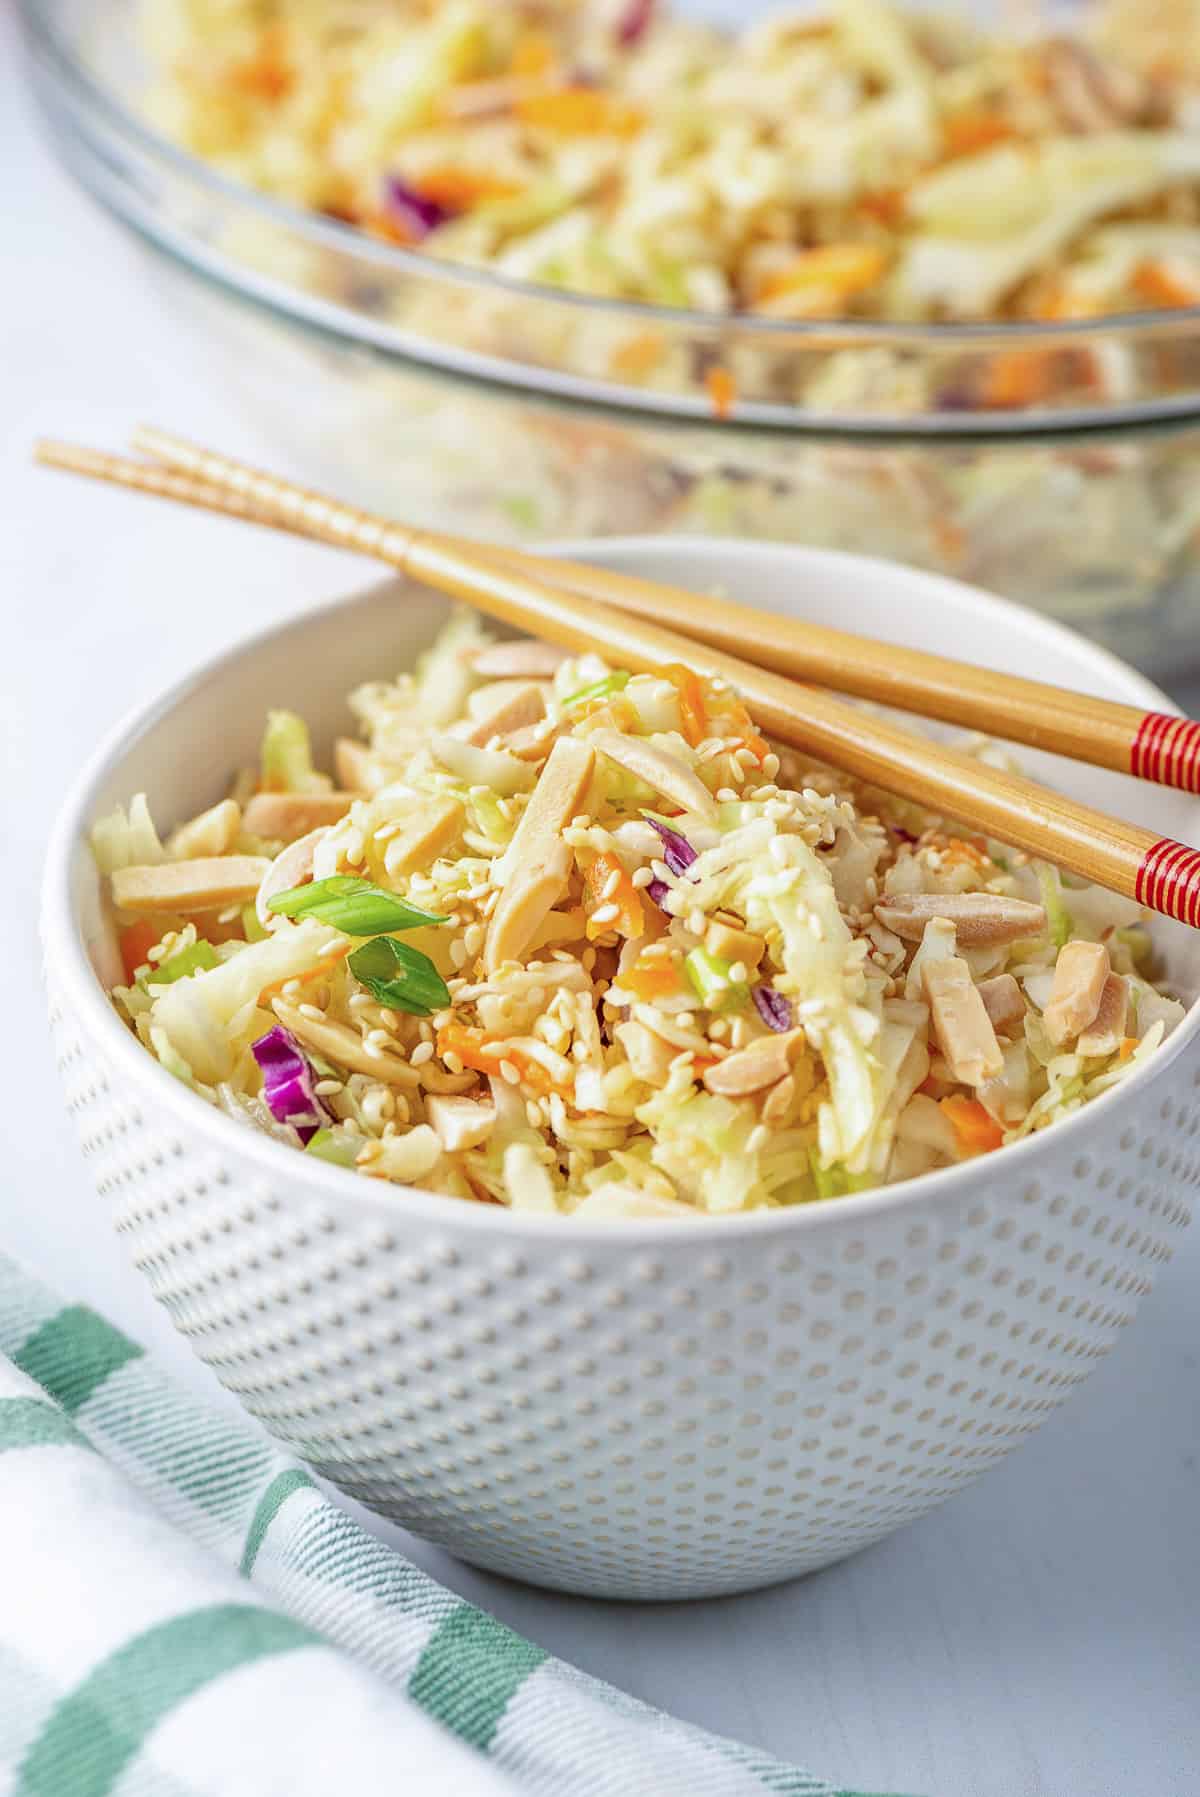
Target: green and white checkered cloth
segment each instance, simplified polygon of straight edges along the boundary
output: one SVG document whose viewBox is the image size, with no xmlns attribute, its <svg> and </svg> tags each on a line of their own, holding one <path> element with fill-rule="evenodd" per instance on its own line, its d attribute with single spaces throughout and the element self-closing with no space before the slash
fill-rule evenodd
<svg viewBox="0 0 1200 1797">
<path fill-rule="evenodd" d="M 274 1450 L 254 1428 L 183 1393 L 140 1347 L 88 1308 L 63 1303 L 0 1255 L 0 1794 L 4 1797 L 339 1797 L 434 1792 L 443 1797 L 640 1797 L 668 1793 L 699 1797 L 856 1797 L 790 1766 L 671 1718 L 564 1664 L 432 1580 L 330 1503 L 298 1465 Z"/>
</svg>

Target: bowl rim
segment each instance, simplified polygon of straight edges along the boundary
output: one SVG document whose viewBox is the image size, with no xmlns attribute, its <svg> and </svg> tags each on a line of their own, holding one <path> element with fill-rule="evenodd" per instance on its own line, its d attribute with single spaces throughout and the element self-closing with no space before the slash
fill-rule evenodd
<svg viewBox="0 0 1200 1797">
<path fill-rule="evenodd" d="M 234 1120 L 173 1077 L 138 1043 L 118 1017 L 85 952 L 69 892 L 73 857 L 96 812 L 95 790 L 143 734 L 239 658 L 370 596 L 393 582 L 376 580 L 244 633 L 150 700 L 134 706 L 112 726 L 83 765 L 58 811 L 49 839 L 41 890 L 41 936 L 47 972 L 52 961 L 56 987 L 81 1017 L 82 1025 L 146 1100 L 200 1134 L 211 1132 L 214 1152 L 241 1150 L 286 1198 L 302 1189 L 308 1197 L 359 1204 L 369 1214 L 394 1221 L 398 1200 L 417 1222 L 480 1230 L 514 1246 L 529 1242 L 663 1244 L 678 1240 L 726 1242 L 749 1231 L 805 1232 L 834 1217 L 868 1219 L 882 1212 L 955 1195 L 993 1174 L 988 1156 L 826 1202 L 779 1209 L 666 1219 L 577 1219 L 516 1212 L 403 1185 L 372 1181 L 307 1156 Z M 1144 675 L 1101 646 L 1032 609 L 944 575 L 849 552 L 731 537 L 719 544 L 747 560 L 776 561 L 781 554 L 816 573 L 826 564 L 919 590 L 970 615 L 1021 620 L 1022 629 L 1058 648 L 1067 643 L 1084 666 L 1121 679 L 1125 701 L 1179 715 L 1179 707 Z M 1200 995 L 1168 1039 L 1139 1069 L 1071 1116 L 1004 1149 L 1004 1166 L 1028 1174 L 1052 1145 L 1078 1146 L 1090 1120 L 1136 1100 L 1200 1036 Z M 645 572 L 645 565 L 682 553 L 711 554 L 715 540 L 693 533 L 669 537 L 624 536 L 540 544 L 539 552 Z"/>
<path fill-rule="evenodd" d="M 51 0 L 18 0 L 27 33 L 81 102 L 149 157 L 194 183 L 216 200 L 242 206 L 278 227 L 400 275 L 610 320 L 628 319 L 631 330 L 653 325 L 720 338 L 734 329 L 748 346 L 765 352 L 789 345 L 818 347 L 835 332 L 839 350 L 953 351 L 987 346 L 1080 348 L 1115 335 L 1139 340 L 1200 334 L 1200 306 L 1126 311 L 1073 320 L 988 320 L 925 323 L 832 317 L 789 321 L 607 297 L 533 281 L 374 239 L 360 228 L 263 193 L 214 167 L 154 129 L 89 70 L 62 33 Z M 729 418 L 717 418 L 704 394 L 647 389 L 522 360 L 513 361 L 379 324 L 351 308 L 287 286 L 281 290 L 250 267 L 231 273 L 220 257 L 194 235 L 115 210 L 158 246 L 245 299 L 271 308 L 289 318 L 396 356 L 471 378 L 655 419 L 684 420 L 731 428 L 874 436 L 1014 437 L 1185 421 L 1200 411 L 1200 391 L 1153 395 L 1097 407 L 1028 408 L 996 413 L 978 410 L 838 415 L 773 401 L 744 401 Z"/>
</svg>

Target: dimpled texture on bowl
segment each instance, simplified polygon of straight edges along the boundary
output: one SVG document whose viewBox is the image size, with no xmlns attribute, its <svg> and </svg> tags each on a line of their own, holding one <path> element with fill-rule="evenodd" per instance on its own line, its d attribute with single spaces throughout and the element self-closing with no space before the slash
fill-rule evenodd
<svg viewBox="0 0 1200 1797">
<path fill-rule="evenodd" d="M 902 1187 L 787 1213 L 675 1225 L 579 1226 L 404 1192 L 309 1163 L 215 1114 L 159 1070 L 67 973 L 49 888 L 46 933 L 53 1026 L 68 1099 L 98 1185 L 152 1290 L 199 1355 L 269 1432 L 345 1493 L 475 1563 L 544 1585 L 601 1596 L 664 1599 L 735 1592 L 826 1565 L 923 1514 L 1000 1459 L 1060 1405 L 1113 1345 L 1189 1217 L 1188 1191 L 1200 1175 L 1200 1077 L 1186 1024 L 1138 1082 L 1137 1102 L 1113 1101 L 1020 1147 Z M 75 911 L 94 960 L 90 922 Z"/>
</svg>

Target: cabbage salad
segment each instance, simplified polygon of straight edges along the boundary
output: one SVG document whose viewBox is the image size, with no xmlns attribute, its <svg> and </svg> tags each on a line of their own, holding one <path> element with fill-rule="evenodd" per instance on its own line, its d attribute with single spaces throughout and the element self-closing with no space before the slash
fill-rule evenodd
<svg viewBox="0 0 1200 1797">
<path fill-rule="evenodd" d="M 913 11 L 878 0 L 833 0 L 827 14 L 782 8 L 729 35 L 645 0 L 144 0 L 145 41 L 155 78 L 148 109 L 165 133 L 241 182 L 402 245 L 527 281 L 615 299 L 791 320 L 848 316 L 882 320 L 1070 319 L 1200 304 L 1200 0 L 1172 0 L 1157 8 L 1110 0 L 1077 29 L 988 30 L 955 13 Z M 650 320 L 629 326 L 609 346 L 613 377 L 649 382 L 679 349 Z M 1000 363 L 982 405 L 1015 403 L 1007 388 L 1028 381 L 1027 363 Z"/>
<path fill-rule="evenodd" d="M 763 740 L 733 689 L 679 666 L 639 675 L 529 639 L 497 640 L 460 612 L 412 673 L 362 686 L 350 698 L 363 734 L 333 745 L 333 774 L 315 771 L 305 723 L 287 710 L 268 713 L 259 765 L 240 774 L 230 795 L 162 839 L 141 794 L 94 826 L 95 857 L 108 882 L 126 976 L 111 998 L 142 1044 L 170 1073 L 247 1127 L 360 1175 L 528 1212 L 621 1218 L 732 1214 L 831 1199 L 985 1155 L 1069 1116 L 1140 1066 L 1184 1013 L 1161 989 L 1140 907 Z"/>
</svg>

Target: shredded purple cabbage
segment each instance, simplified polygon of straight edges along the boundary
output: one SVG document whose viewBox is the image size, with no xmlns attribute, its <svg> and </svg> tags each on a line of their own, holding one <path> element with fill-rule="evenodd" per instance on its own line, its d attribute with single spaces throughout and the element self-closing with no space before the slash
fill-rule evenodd
<svg viewBox="0 0 1200 1797">
<path fill-rule="evenodd" d="M 451 215 L 443 206 L 424 196 L 399 177 L 390 175 L 385 182 L 385 212 L 415 242 L 420 242 L 433 230 L 446 221 Z"/>
<path fill-rule="evenodd" d="M 314 1071 L 295 1037 L 283 1026 L 276 1026 L 252 1044 L 252 1052 L 263 1074 L 263 1096 L 276 1121 L 293 1125 L 303 1144 L 307 1144 L 318 1128 L 330 1126 L 334 1120 L 315 1091 Z"/>
<path fill-rule="evenodd" d="M 631 47 L 639 42 L 651 24 L 656 7 L 656 0 L 629 0 L 616 26 L 616 40 L 622 47 Z"/>
<path fill-rule="evenodd" d="M 680 878 L 697 859 L 697 853 L 685 837 L 653 818 L 645 819 L 661 838 L 664 848 L 663 860 L 672 874 Z"/>
<path fill-rule="evenodd" d="M 782 1033 L 792 1029 L 792 1012 L 789 1001 L 766 982 L 753 986 L 751 995 L 756 1008 L 762 1020 L 771 1030 Z"/>
<path fill-rule="evenodd" d="M 651 880 L 645 889 L 647 895 L 655 905 L 661 909 L 665 909 L 665 901 L 671 890 L 665 882 L 660 880 Z"/>
</svg>

